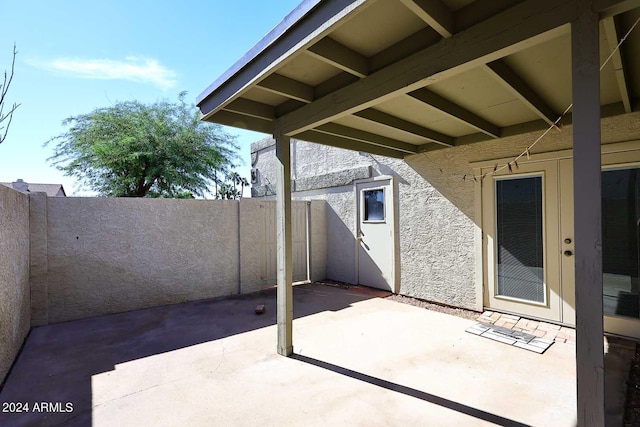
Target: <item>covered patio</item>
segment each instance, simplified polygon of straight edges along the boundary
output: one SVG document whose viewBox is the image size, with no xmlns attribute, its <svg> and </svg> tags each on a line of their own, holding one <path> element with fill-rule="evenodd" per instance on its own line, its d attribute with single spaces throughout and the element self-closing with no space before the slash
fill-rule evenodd
<svg viewBox="0 0 640 427">
<path fill-rule="evenodd" d="M 482 160 L 483 147 L 510 136 L 571 125 L 571 135 L 567 140 L 573 149 L 574 238 L 569 256 L 575 255 L 575 320 L 577 335 L 577 422 L 579 426 L 604 425 L 604 385 L 601 208 L 601 117 L 629 114 L 631 122 L 637 110 L 640 36 L 636 30 L 621 47 L 618 41 L 629 33 L 640 18 L 639 0 L 527 0 L 523 1 L 445 0 L 306 0 L 197 99 L 204 120 L 273 134 L 279 163 L 277 186 L 278 208 L 278 353 L 287 356 L 294 354 L 291 273 L 291 157 L 290 137 L 347 149 L 409 160 L 443 149 L 445 159 L 455 159 L 457 148 L 474 144 Z M 528 158 L 534 144 L 502 150 L 514 158 L 493 169 L 510 169 Z M 480 187 L 485 175 L 461 171 L 459 181 L 473 180 Z M 432 167 L 447 168 L 447 160 Z"/>
<path fill-rule="evenodd" d="M 541 355 L 464 332 L 475 322 L 378 297 L 379 293 L 364 288 L 310 284 L 293 287 L 296 354 L 289 358 L 279 357 L 272 349 L 277 335 L 275 290 L 230 298 L 186 303 L 78 320 L 33 329 L 1 393 L 3 402 L 28 402 L 31 408 L 25 413 L 0 413 L 0 425 L 27 426 L 231 425 L 236 426 L 431 425 L 576 426 L 575 349 L 571 343 L 555 343 Z M 628 353 L 612 344 L 607 356 L 608 372 L 609 420 L 619 424 L 622 414 L 622 401 Z M 34 403 L 72 403 L 73 411 L 34 411 Z M 266 304 L 266 314 L 253 313 L 256 304 Z M 31 401 L 35 389 L 39 402 Z"/>
</svg>

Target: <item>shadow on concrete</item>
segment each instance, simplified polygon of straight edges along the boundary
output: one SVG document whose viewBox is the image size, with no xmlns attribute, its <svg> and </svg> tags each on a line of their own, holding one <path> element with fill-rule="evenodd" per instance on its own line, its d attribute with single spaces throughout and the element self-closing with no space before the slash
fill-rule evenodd
<svg viewBox="0 0 640 427">
<path fill-rule="evenodd" d="M 290 358 L 306 363 L 361 381 L 392 391 L 400 393 L 437 405 L 501 426 L 526 427 L 528 425 L 512 420 L 456 402 L 419 390 L 388 381 L 346 368 L 299 354 L 293 354 Z"/>
<path fill-rule="evenodd" d="M 92 376 L 113 370 L 115 365 L 220 339 L 276 324 L 276 290 L 273 288 L 262 292 L 246 295 L 184 303 L 91 318 L 34 328 L 31 332 L 20 355 L 0 392 L 0 402 L 28 403 L 28 412 L 16 413 L 0 412 L 0 426 L 92 426 Z M 347 308 L 352 304 L 375 297 L 376 293 L 360 288 L 349 288 L 316 284 L 294 285 L 294 319 L 325 311 L 339 311 Z M 257 304 L 266 304 L 266 314 L 256 315 L 254 310 Z M 72 404 L 72 410 L 68 412 L 68 403 Z M 275 354 L 277 345 L 274 340 L 273 347 Z"/>
</svg>

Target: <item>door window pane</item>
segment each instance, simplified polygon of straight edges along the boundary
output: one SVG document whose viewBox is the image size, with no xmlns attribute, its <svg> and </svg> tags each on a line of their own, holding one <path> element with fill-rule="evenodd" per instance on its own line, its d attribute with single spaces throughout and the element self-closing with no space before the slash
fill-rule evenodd
<svg viewBox="0 0 640 427">
<path fill-rule="evenodd" d="M 497 295 L 511 297 L 541 303 L 545 302 L 544 270 L 543 265 L 543 218 L 542 195 L 542 176 L 524 178 L 496 180 L 496 199 L 497 225 L 496 229 L 497 249 Z"/>
<path fill-rule="evenodd" d="M 639 248 L 640 195 L 638 179 L 638 168 L 602 171 L 602 212 L 603 264 L 603 290 L 604 310 L 606 314 L 639 318 L 639 285 L 638 281 L 639 265 Z"/>
<path fill-rule="evenodd" d="M 381 221 L 385 219 L 384 214 L 384 189 L 376 189 L 374 190 L 367 190 L 363 191 L 364 205 L 364 221 Z"/>
</svg>

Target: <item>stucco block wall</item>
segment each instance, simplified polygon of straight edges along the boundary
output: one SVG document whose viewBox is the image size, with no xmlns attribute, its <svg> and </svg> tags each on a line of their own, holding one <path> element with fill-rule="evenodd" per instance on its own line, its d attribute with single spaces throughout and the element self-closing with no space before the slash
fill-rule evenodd
<svg viewBox="0 0 640 427">
<path fill-rule="evenodd" d="M 265 272 L 264 267 L 275 254 L 275 243 L 268 240 L 270 235 L 276 235 L 266 219 L 267 215 L 274 216 L 275 202 L 246 200 L 238 201 L 164 200 L 157 199 L 49 198 L 47 202 L 47 262 L 46 285 L 40 287 L 47 292 L 46 320 L 51 323 L 154 306 L 255 291 L 275 284 Z M 316 251 L 318 262 L 322 264 L 324 254 L 320 246 Z M 35 315 L 45 318 L 41 307 Z M 294 238 L 307 238 L 298 234 Z"/>
<path fill-rule="evenodd" d="M 239 293 L 248 293 L 257 291 L 276 284 L 277 278 L 277 259 L 275 202 L 261 199 L 243 199 L 240 203 L 240 257 L 241 261 Z M 324 203 L 315 203 L 309 206 L 304 202 L 292 202 L 293 258 L 294 262 L 293 281 L 307 281 L 307 221 L 309 221 L 311 246 L 309 255 L 312 261 L 310 277 L 325 279 L 326 261 L 326 245 L 324 237 L 326 230 L 326 225 L 320 218 L 324 210 Z"/>
<path fill-rule="evenodd" d="M 39 192 L 29 194 L 30 206 L 29 212 L 30 234 L 30 277 L 31 299 L 31 326 L 40 326 L 48 324 L 48 284 L 47 280 L 48 266 L 47 198 L 47 194 L 43 192 Z"/>
<path fill-rule="evenodd" d="M 48 265 L 49 319 L 51 323 L 97 315 L 236 293 L 238 272 L 238 225 L 237 202 L 210 203 L 198 200 L 152 200 L 83 198 L 49 199 L 48 201 Z"/>
<path fill-rule="evenodd" d="M 29 247 L 29 196 L 4 186 L 0 186 L 0 385 L 4 380 L 30 328 Z"/>
</svg>

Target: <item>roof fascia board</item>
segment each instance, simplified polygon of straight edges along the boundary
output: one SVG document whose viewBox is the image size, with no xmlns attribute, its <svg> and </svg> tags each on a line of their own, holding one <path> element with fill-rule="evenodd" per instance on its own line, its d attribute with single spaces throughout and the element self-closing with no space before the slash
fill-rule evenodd
<svg viewBox="0 0 640 427">
<path fill-rule="evenodd" d="M 241 61 L 244 65 L 233 73 L 229 73 L 228 77 L 219 79 L 196 99 L 204 119 L 214 113 L 252 84 L 267 76 L 269 72 L 302 52 L 307 47 L 328 34 L 337 25 L 346 22 L 350 16 L 375 2 L 375 0 L 326 0 L 320 1 L 314 0 L 315 8 L 305 15 L 305 19 L 300 18 L 297 22 L 281 34 L 277 43 L 272 41 L 249 60 Z"/>
<path fill-rule="evenodd" d="M 279 23 L 262 38 L 246 53 L 201 93 L 196 99 L 196 104 L 200 102 L 234 76 L 244 67 L 273 44 L 297 23 L 301 21 L 312 9 L 318 5 L 322 0 L 304 0 Z"/>
</svg>

